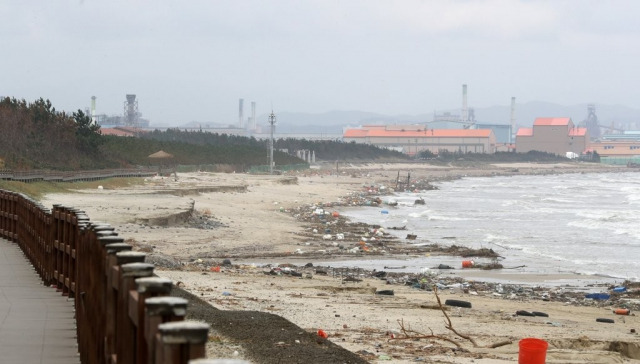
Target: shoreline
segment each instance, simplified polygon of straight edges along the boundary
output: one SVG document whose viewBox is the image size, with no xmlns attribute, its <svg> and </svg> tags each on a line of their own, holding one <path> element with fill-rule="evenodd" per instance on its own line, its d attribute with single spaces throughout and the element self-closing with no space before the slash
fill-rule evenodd
<svg viewBox="0 0 640 364">
<path fill-rule="evenodd" d="M 361 166 L 337 175 L 333 171 L 315 170 L 281 176 L 260 176 L 202 173 L 180 174 L 177 182 L 171 178 L 149 178 L 144 185 L 120 190 L 84 190 L 79 193 L 46 196 L 42 204 L 60 203 L 82 209 L 95 221 L 109 222 L 135 249 L 149 253 L 147 260 L 158 265 L 157 274 L 172 279 L 176 284 L 222 310 L 257 310 L 282 316 L 310 333 L 322 329 L 329 334 L 329 340 L 357 354 L 369 362 L 412 363 L 426 358 L 445 363 L 508 363 L 517 359 L 517 340 L 530 336 L 543 338 L 551 344 L 546 358 L 557 362 L 594 360 L 607 364 L 638 359 L 631 351 L 607 349 L 614 343 L 637 343 L 640 324 L 636 315 L 622 317 L 612 314 L 612 309 L 622 305 L 630 306 L 634 313 L 640 304 L 640 287 L 630 287 L 630 293 L 616 294 L 606 301 L 585 299 L 585 291 L 564 285 L 544 287 L 535 283 L 545 275 L 522 274 L 532 280 L 530 285 L 490 282 L 499 272 L 485 270 L 486 279 L 469 280 L 446 273 L 413 275 L 388 269 L 384 277 L 376 277 L 370 269 L 320 267 L 316 262 L 348 262 L 354 259 L 390 259 L 397 257 L 421 256 L 428 252 L 426 247 L 412 251 L 402 251 L 400 239 L 374 235 L 369 224 L 347 222 L 344 216 L 332 217 L 337 204 L 365 203 L 376 194 L 367 192 L 371 186 L 392 184 L 398 172 L 394 166 L 369 165 L 366 170 Z M 505 167 L 450 170 L 428 167 L 411 172 L 412 179 L 430 181 L 511 173 L 518 174 L 598 173 L 628 171 L 622 168 L 578 165 L 557 167 L 546 165 L 528 167 L 510 165 Z M 432 287 L 438 287 L 440 298 L 472 302 L 472 309 L 448 307 L 455 328 L 472 336 L 482 347 L 476 347 L 458 338 L 443 326 L 442 312 L 432 307 L 437 304 Z M 431 332 L 458 342 L 462 349 L 438 340 L 394 339 L 402 336 L 401 321 L 422 334 Z M 235 350 L 243 357 L 242 343 L 223 340 L 208 356 L 212 358 L 228 356 Z M 334 243 L 361 248 L 360 236 L 368 232 L 370 252 L 331 255 L 331 250 L 340 250 Z M 324 240 L 325 228 L 337 233 L 335 227 L 344 225 L 354 229 L 341 240 Z M 526 317 L 515 314 L 521 310 L 546 312 L 550 317 Z M 612 318 L 615 323 L 606 327 L 594 321 L 600 317 Z M 313 207 L 327 209 L 331 216 L 321 220 Z M 611 284 L 604 283 L 589 287 L 596 291 L 608 292 Z M 492 350 L 485 345 L 503 340 L 511 343 Z M 185 224 L 177 220 L 187 211 L 192 214 Z M 314 251 L 313 255 L 295 254 L 296 249 Z M 252 261 L 264 261 L 268 266 L 251 266 Z M 631 350 L 640 350 L 638 344 L 625 344 Z M 394 291 L 392 296 L 379 295 L 378 291 Z M 223 265 L 223 259 L 230 259 L 230 265 Z"/>
</svg>

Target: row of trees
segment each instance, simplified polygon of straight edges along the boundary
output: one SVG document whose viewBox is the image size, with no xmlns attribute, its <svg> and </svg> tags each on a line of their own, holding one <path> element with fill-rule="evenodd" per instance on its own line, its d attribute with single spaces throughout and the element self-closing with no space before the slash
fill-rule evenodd
<svg viewBox="0 0 640 364">
<path fill-rule="evenodd" d="M 101 139 L 98 133 L 99 127 L 91 123 L 91 119 L 80 110 L 71 114 L 56 111 L 49 100 L 39 99 L 31 103 L 13 98 L 5 98 L 0 101 L 0 156 L 4 159 L 6 167 L 17 169 L 46 168 L 87 168 L 94 165 L 98 155 L 98 150 Z"/>
<path fill-rule="evenodd" d="M 71 114 L 57 111 L 49 100 L 39 99 L 31 103 L 13 98 L 3 98 L 0 102 L 0 160 L 4 159 L 6 169 L 38 169 L 71 170 L 129 167 L 149 164 L 149 155 L 160 150 L 173 154 L 175 163 L 191 165 L 198 164 L 233 164 L 247 167 L 267 164 L 268 140 L 198 131 L 190 132 L 173 129 L 140 133 L 136 138 L 101 135 L 99 125 L 92 123 L 91 118 L 80 110 Z M 275 144 L 274 158 L 276 165 L 296 164 L 305 163 L 300 158 L 276 150 L 286 149 L 293 153 L 297 150 L 314 150 L 317 160 L 340 160 L 407 159 L 403 154 L 367 145 L 329 141 L 313 141 L 293 139 L 278 139 Z"/>
</svg>

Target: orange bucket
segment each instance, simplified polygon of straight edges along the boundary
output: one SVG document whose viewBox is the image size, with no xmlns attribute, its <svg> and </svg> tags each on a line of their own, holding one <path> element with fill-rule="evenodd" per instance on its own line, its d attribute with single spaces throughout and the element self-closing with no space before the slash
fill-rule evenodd
<svg viewBox="0 0 640 364">
<path fill-rule="evenodd" d="M 473 260 L 466 260 L 462 261 L 462 267 L 465 268 L 469 268 L 473 267 L 474 263 Z"/>
<path fill-rule="evenodd" d="M 519 351 L 518 364 L 544 364 L 546 361 L 546 354 L 548 346 L 547 342 L 543 340 L 535 338 L 526 338 L 519 341 Z"/>
</svg>

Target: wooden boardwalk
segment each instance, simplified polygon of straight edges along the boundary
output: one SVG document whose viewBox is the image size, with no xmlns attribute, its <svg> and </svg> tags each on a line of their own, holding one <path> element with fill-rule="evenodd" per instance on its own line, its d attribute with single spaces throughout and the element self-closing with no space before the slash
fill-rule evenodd
<svg viewBox="0 0 640 364">
<path fill-rule="evenodd" d="M 73 302 L 62 295 L 53 288 L 46 287 L 18 246 L 19 245 L 0 238 L 0 363 L 40 364 L 73 364 L 80 363 L 77 344 Z"/>
</svg>

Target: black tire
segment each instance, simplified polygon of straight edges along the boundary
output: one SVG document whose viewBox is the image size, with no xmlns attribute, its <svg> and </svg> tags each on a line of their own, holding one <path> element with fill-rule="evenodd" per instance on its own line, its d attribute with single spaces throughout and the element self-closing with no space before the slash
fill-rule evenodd
<svg viewBox="0 0 640 364">
<path fill-rule="evenodd" d="M 535 316 L 544 317 L 549 317 L 549 315 L 547 313 L 535 311 L 530 312 Z"/>
<path fill-rule="evenodd" d="M 387 295 L 392 296 L 394 295 L 394 291 L 392 290 L 381 290 L 376 292 L 377 295 Z"/>
<path fill-rule="evenodd" d="M 457 307 L 467 308 L 471 308 L 472 306 L 472 304 L 470 302 L 466 301 L 449 299 L 445 301 L 445 305 Z"/>
<path fill-rule="evenodd" d="M 516 315 L 519 316 L 525 316 L 532 317 L 536 315 L 534 313 L 522 310 L 518 310 L 517 312 L 516 310 Z"/>
<path fill-rule="evenodd" d="M 596 322 L 607 323 L 613 323 L 616 322 L 612 319 L 604 318 L 598 318 L 597 317 Z"/>
</svg>

